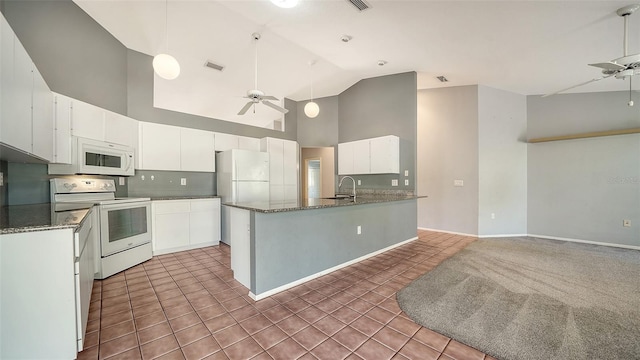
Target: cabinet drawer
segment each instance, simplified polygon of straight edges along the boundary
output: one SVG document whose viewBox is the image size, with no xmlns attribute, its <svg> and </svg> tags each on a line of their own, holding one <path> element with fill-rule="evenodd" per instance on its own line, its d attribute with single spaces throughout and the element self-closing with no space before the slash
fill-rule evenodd
<svg viewBox="0 0 640 360">
<path fill-rule="evenodd" d="M 218 210 L 220 205 L 219 204 L 219 199 L 212 199 L 210 200 L 199 200 L 191 201 L 191 212 L 209 212 Z"/>
<path fill-rule="evenodd" d="M 166 201 L 152 202 L 153 212 L 156 214 L 161 214 L 182 213 L 190 213 L 190 205 L 188 201 L 177 200 L 179 201 Z"/>
</svg>

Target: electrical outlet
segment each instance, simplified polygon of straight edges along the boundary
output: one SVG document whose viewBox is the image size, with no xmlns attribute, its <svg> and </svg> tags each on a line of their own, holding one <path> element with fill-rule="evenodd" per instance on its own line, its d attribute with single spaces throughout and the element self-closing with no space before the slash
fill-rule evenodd
<svg viewBox="0 0 640 360">
<path fill-rule="evenodd" d="M 357 227 L 357 233 L 359 236 L 362 232 L 361 226 L 359 224 Z"/>
<path fill-rule="evenodd" d="M 406 177 L 409 176 L 409 170 L 405 170 L 404 172 L 404 176 Z"/>
<path fill-rule="evenodd" d="M 409 180 L 407 179 L 405 179 L 404 184 L 406 186 L 410 185 L 409 184 Z"/>
<path fill-rule="evenodd" d="M 464 181 L 462 180 L 454 180 L 454 186 L 457 187 L 463 187 L 464 185 Z"/>
<path fill-rule="evenodd" d="M 153 175 L 152 174 L 150 178 L 152 181 L 155 180 L 155 176 Z"/>
<path fill-rule="evenodd" d="M 145 176 L 143 175 L 141 175 L 141 180 L 144 181 L 145 180 Z"/>
<path fill-rule="evenodd" d="M 624 220 L 623 221 L 623 226 L 626 227 L 631 227 L 631 221 L 627 219 L 626 219 Z"/>
<path fill-rule="evenodd" d="M 3 174 L 4 173 L 0 172 L 0 186 L 4 186 Z"/>
<path fill-rule="evenodd" d="M 181 181 L 180 182 L 182 186 L 186 186 L 187 182 L 187 179 L 185 178 L 181 178 Z"/>
<path fill-rule="evenodd" d="M 392 179 L 392 184 L 390 185 L 394 186 L 398 186 L 398 180 L 396 179 Z"/>
<path fill-rule="evenodd" d="M 125 185 L 125 178 L 123 177 L 119 177 L 119 185 L 121 186 Z"/>
<path fill-rule="evenodd" d="M 357 185 L 360 186 L 361 185 L 361 181 L 359 178 L 357 181 Z"/>
</svg>

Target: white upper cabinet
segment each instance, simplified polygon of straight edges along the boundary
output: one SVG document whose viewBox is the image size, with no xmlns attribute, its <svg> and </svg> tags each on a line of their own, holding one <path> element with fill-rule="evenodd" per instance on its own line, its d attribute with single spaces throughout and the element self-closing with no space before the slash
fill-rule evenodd
<svg viewBox="0 0 640 360">
<path fill-rule="evenodd" d="M 97 106 L 80 101 L 81 100 L 71 99 L 71 134 L 74 136 L 123 145 L 131 147 L 135 147 L 137 142 L 138 122 L 136 120 L 120 114 L 106 110 Z"/>
<path fill-rule="evenodd" d="M 71 164 L 71 103 L 72 99 L 62 95 L 54 93 L 53 97 L 54 117 L 54 156 L 53 163 Z"/>
<path fill-rule="evenodd" d="M 54 134 L 53 107 L 53 95 L 40 73 L 34 65 L 33 87 L 32 129 L 33 141 L 33 154 L 49 161 L 53 161 L 54 155 Z"/>
<path fill-rule="evenodd" d="M 17 37 L 4 17 L 0 15 L 0 92 L 1 96 L 0 113 L 0 143 L 7 145 L 21 152 L 50 162 L 53 157 L 53 118 L 51 106 L 51 93 L 46 83 Z"/>
<path fill-rule="evenodd" d="M 180 140 L 181 170 L 186 171 L 194 171 L 215 172 L 215 166 L 214 132 L 185 128 L 180 128 Z"/>
<path fill-rule="evenodd" d="M 261 151 L 269 153 L 270 175 L 270 201 L 295 201 L 298 197 L 298 168 L 299 148 L 297 142 L 293 141 L 273 138 L 263 138 L 261 141 Z"/>
<path fill-rule="evenodd" d="M 373 138 L 338 144 L 338 175 L 344 175 L 375 174 L 399 174 L 399 137 L 390 135 L 381 137 Z"/>
<path fill-rule="evenodd" d="M 376 138 L 370 139 L 370 169 L 372 174 L 400 174 L 399 159 L 399 138 L 396 136 L 385 136 Z"/>
<path fill-rule="evenodd" d="M 215 133 L 215 151 L 225 151 L 233 149 L 239 149 L 239 137 L 235 135 L 223 133 Z"/>
<path fill-rule="evenodd" d="M 215 172 L 215 159 L 214 132 L 145 122 L 139 122 L 139 128 L 138 163 L 136 168 L 147 170 L 160 170 L 206 172 Z"/>
<path fill-rule="evenodd" d="M 180 166 L 181 160 L 181 141 L 180 128 L 178 127 L 160 124 L 144 122 L 139 122 L 139 133 L 138 164 L 137 169 L 154 170 L 169 170 L 178 171 L 182 168 Z"/>
<path fill-rule="evenodd" d="M 259 138 L 255 138 L 243 136 L 238 136 L 238 148 L 243 150 L 260 151 L 260 140 Z"/>
<path fill-rule="evenodd" d="M 98 107 L 75 99 L 71 100 L 71 127 L 73 136 L 81 137 L 101 141 L 105 141 L 104 109 Z"/>
<path fill-rule="evenodd" d="M 104 140 L 108 142 L 134 147 L 136 146 L 138 139 L 138 121 L 120 114 L 105 110 L 104 115 L 104 127 L 105 131 L 104 136 Z"/>
</svg>

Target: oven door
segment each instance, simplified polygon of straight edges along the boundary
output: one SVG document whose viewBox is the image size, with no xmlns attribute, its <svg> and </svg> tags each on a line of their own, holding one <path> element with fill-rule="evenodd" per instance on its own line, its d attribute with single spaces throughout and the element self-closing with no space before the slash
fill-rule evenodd
<svg viewBox="0 0 640 360">
<path fill-rule="evenodd" d="M 108 204 L 100 205 L 100 234 L 102 257 L 104 257 L 147 243 L 151 242 L 151 207 L 149 201 L 143 201 L 119 204 Z"/>
</svg>

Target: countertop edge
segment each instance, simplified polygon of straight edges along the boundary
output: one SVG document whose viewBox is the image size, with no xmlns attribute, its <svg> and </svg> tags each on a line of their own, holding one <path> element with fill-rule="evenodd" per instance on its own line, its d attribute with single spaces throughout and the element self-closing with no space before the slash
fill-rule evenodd
<svg viewBox="0 0 640 360">
<path fill-rule="evenodd" d="M 75 231 L 82 223 L 87 217 L 86 214 L 83 219 L 80 223 L 74 225 L 72 224 L 67 225 L 45 226 L 29 226 L 13 228 L 0 229 L 0 235 L 8 235 L 13 234 L 33 232 L 44 231 L 56 230 L 67 229 L 71 229 Z"/>
<path fill-rule="evenodd" d="M 326 204 L 305 206 L 291 207 L 275 209 L 262 209 L 254 207 L 229 203 L 223 203 L 222 205 L 233 207 L 245 210 L 254 211 L 258 213 L 277 213 L 295 211 L 300 211 L 331 208 L 350 206 L 368 205 L 373 204 L 389 202 L 401 201 L 416 200 L 422 198 L 426 198 L 429 196 L 409 196 L 402 198 L 383 197 L 377 198 L 367 198 L 367 200 L 362 202 L 342 201 L 338 201 L 333 204 Z"/>
</svg>

